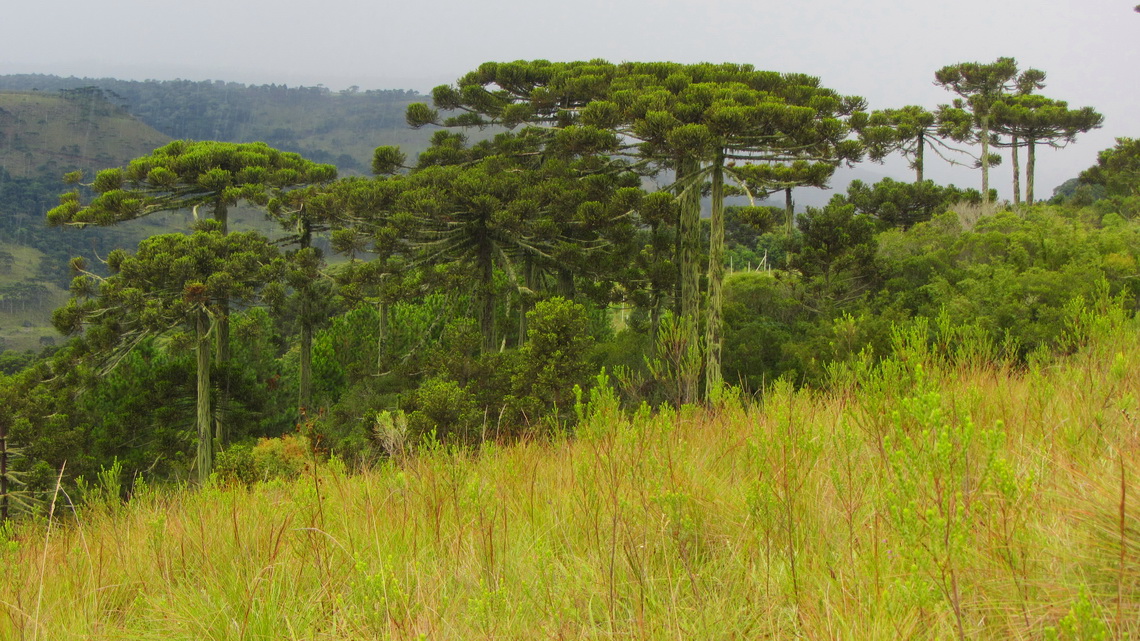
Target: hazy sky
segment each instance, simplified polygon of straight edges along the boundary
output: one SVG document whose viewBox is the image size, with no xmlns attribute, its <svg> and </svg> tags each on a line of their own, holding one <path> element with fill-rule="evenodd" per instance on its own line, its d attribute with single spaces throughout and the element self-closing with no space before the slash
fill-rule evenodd
<svg viewBox="0 0 1140 641">
<path fill-rule="evenodd" d="M 1092 105 L 1107 117 L 1104 128 L 1086 135 L 1065 151 L 1039 153 L 1038 195 L 1048 197 L 1055 185 L 1095 162 L 1096 151 L 1112 146 L 1114 136 L 1138 137 L 1140 14 L 1132 11 L 1136 0 L 861 0 L 626 0 L 559 2 L 536 0 L 437 0 L 430 2 L 251 0 L 51 0 L 7 3 L 0 32 L 0 73 L 36 73 L 133 79 L 213 79 L 244 82 L 426 90 L 452 80 L 484 61 L 543 58 L 553 60 L 606 59 L 612 61 L 742 62 L 764 69 L 810 73 L 840 92 L 865 96 L 873 109 L 918 104 L 932 108 L 953 96 L 932 84 L 934 70 L 948 64 L 1009 56 L 1048 73 L 1045 95 L 1069 101 L 1071 107 Z M 942 162 L 930 159 L 932 177 L 964 186 L 980 186 L 975 173 L 934 167 Z M 992 181 L 1001 188 L 1009 182 L 1009 168 L 998 167 Z M 893 163 L 878 171 L 895 174 L 906 170 Z"/>
</svg>

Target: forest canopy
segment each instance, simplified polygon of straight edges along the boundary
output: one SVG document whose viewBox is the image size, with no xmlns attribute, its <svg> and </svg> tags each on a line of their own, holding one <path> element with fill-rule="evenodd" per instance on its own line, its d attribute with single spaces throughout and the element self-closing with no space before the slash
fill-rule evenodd
<svg viewBox="0 0 1140 641">
<path fill-rule="evenodd" d="M 1140 244 L 1131 220 L 1136 198 L 1126 138 L 1080 177 L 1109 197 L 1030 207 L 996 203 L 993 191 L 936 184 L 924 177 L 925 150 L 974 156 L 986 186 L 993 149 L 1028 149 L 1025 203 L 1033 202 L 1033 144 L 1063 144 L 1102 122 L 1097 112 L 1041 96 L 1046 74 L 1004 57 L 993 63 L 959 63 L 935 72 L 936 81 L 959 97 L 944 106 L 871 110 L 861 97 L 838 94 L 810 75 L 761 71 L 750 65 L 525 61 L 486 63 L 417 103 L 414 93 L 363 94 L 402 102 L 406 123 L 430 137 L 419 154 L 382 144 L 371 155 L 372 176 L 337 176 L 335 167 L 264 142 L 230 142 L 257 95 L 285 102 L 329 99 L 328 90 L 188 82 L 71 87 L 73 80 L 8 76 L 0 87 L 29 85 L 144 115 L 168 133 L 207 140 L 176 140 L 122 166 L 68 175 L 74 186 L 45 217 L 75 238 L 163 211 L 193 211 L 193 224 L 71 262 L 70 300 L 55 312 L 54 325 L 71 339 L 37 357 L 5 354 L 5 383 L 18 399 L 2 410 L 27 492 L 43 491 L 66 459 L 69 479 L 90 474 L 116 460 L 156 477 L 202 479 L 258 438 L 280 436 L 299 426 L 323 450 L 367 462 L 391 455 L 393 446 L 376 433 L 378 416 L 401 416 L 412 444 L 432 439 L 462 445 L 574 430 L 576 402 L 606 374 L 626 407 L 673 408 L 740 395 L 762 395 L 776 380 L 819 389 L 833 384 L 837 368 L 888 356 L 900 328 L 929 324 L 932 343 L 952 355 L 956 336 L 982 337 L 998 356 L 1020 362 L 1066 349 L 1073 300 L 1136 302 L 1135 270 Z M 795 209 L 792 191 L 827 187 L 836 168 L 881 159 L 901 153 L 916 170 L 915 181 L 854 182 L 820 208 Z M 231 231 L 228 212 L 257 209 L 278 230 L 272 242 L 258 231 Z M 14 310 L 43 295 L 30 284 L 0 285 L 0 305 Z M 161 109 L 165 90 L 181 96 L 194 117 Z M 0 181 L 6 199 L 32 198 L 19 181 Z M 13 270 L 14 255 L 4 250 L 0 270 Z"/>
</svg>

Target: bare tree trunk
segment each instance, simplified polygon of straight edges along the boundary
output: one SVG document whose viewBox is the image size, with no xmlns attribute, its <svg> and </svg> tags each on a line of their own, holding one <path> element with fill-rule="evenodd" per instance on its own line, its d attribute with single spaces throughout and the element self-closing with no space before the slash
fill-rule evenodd
<svg viewBox="0 0 1140 641">
<path fill-rule="evenodd" d="M 1017 145 L 1018 140 L 1015 136 L 1012 140 L 1011 154 L 1013 173 L 1013 196 L 1015 205 L 1019 205 L 1021 201 L 1020 168 L 1020 162 Z"/>
<path fill-rule="evenodd" d="M 649 357 L 654 358 L 657 354 L 657 331 L 661 324 L 661 303 L 664 298 L 665 294 L 657 285 L 656 281 L 650 280 L 649 285 Z M 660 224 L 653 223 L 649 229 L 649 235 L 652 240 L 653 254 L 653 262 L 656 263 L 658 259 L 658 236 Z"/>
<path fill-rule="evenodd" d="M 384 350 L 388 332 L 388 323 L 389 307 L 387 302 L 378 302 L 378 334 L 377 349 L 376 372 L 377 376 L 383 373 L 383 362 Z"/>
<path fill-rule="evenodd" d="M 517 345 L 521 347 L 526 341 L 528 329 L 528 318 L 527 313 L 532 307 L 530 297 L 537 287 L 536 283 L 537 279 L 537 267 L 531 257 L 525 258 L 522 266 L 523 272 L 523 284 L 526 291 L 520 293 L 519 322 L 517 341 Z"/>
<path fill-rule="evenodd" d="M 484 242 L 480 249 L 478 258 L 480 270 L 480 280 L 477 303 L 479 308 L 479 321 L 483 342 L 483 353 L 490 353 L 495 349 L 493 275 L 492 250 L 488 242 Z"/>
<path fill-rule="evenodd" d="M 794 233 L 794 202 L 792 198 L 792 188 L 785 188 L 785 211 L 787 231 L 789 236 Z"/>
<path fill-rule="evenodd" d="M 573 271 L 566 268 L 558 268 L 558 289 L 561 296 L 568 300 L 573 300 L 577 294 Z"/>
<path fill-rule="evenodd" d="M 681 317 L 688 334 L 687 349 L 697 349 L 698 339 L 699 285 L 700 209 L 700 184 L 690 184 L 680 197 L 680 227 L 679 231 L 681 251 L 680 259 L 681 267 Z M 699 170 L 699 161 L 686 156 L 678 163 L 677 180 L 694 179 Z M 689 403 L 695 401 L 697 396 L 696 377 L 685 377 L 681 392 L 681 403 Z"/>
<path fill-rule="evenodd" d="M 303 415 L 312 404 L 312 358 L 313 324 L 310 317 L 311 311 L 311 302 L 306 299 L 302 303 L 302 313 L 300 345 L 299 400 L 299 407 Z"/>
<path fill-rule="evenodd" d="M 793 259 L 793 253 L 790 249 L 791 245 L 790 241 L 794 234 L 795 230 L 795 226 L 794 221 L 795 217 L 794 208 L 794 202 L 792 199 L 792 192 L 791 188 L 785 188 L 785 203 L 786 231 L 789 242 L 784 246 L 788 248 L 785 252 L 785 265 L 790 266 Z"/>
<path fill-rule="evenodd" d="M 228 299 L 223 299 L 218 302 L 219 312 L 215 320 L 216 360 L 222 367 L 227 377 L 228 371 L 225 367 L 229 363 L 231 352 L 230 348 L 229 305 Z M 219 390 L 214 433 L 218 448 L 224 446 L 228 438 L 225 414 L 228 404 L 228 392 L 224 384 Z M 221 202 L 217 202 L 214 209 L 213 218 L 221 223 L 221 233 L 228 234 L 228 210 L 225 204 Z"/>
<path fill-rule="evenodd" d="M 916 171 L 916 183 L 920 183 L 923 182 L 924 176 L 924 162 L 925 138 L 923 134 L 920 134 L 917 139 L 917 144 L 914 167 Z"/>
<path fill-rule="evenodd" d="M 1026 203 L 1032 205 L 1034 202 L 1035 168 L 1035 141 L 1028 140 L 1026 176 Z"/>
<path fill-rule="evenodd" d="M 989 173 L 989 150 L 990 134 L 988 126 L 989 120 L 988 114 L 981 116 L 981 129 L 980 134 L 981 148 L 982 192 L 982 199 L 984 210 L 988 213 L 990 208 Z"/>
<path fill-rule="evenodd" d="M 303 416 L 312 403 L 312 350 L 313 330 L 312 307 L 312 289 L 307 285 L 299 292 L 302 297 L 301 322 L 301 336 L 299 366 L 299 407 Z M 302 230 L 300 238 L 300 249 L 303 251 L 311 247 L 312 227 L 308 219 L 302 218 Z"/>
<path fill-rule="evenodd" d="M 723 156 L 719 153 L 713 161 L 711 176 L 712 189 L 711 196 L 711 219 L 708 280 L 709 294 L 706 334 L 706 376 L 705 399 L 715 398 L 715 392 L 722 384 L 721 359 L 722 335 L 722 316 L 724 268 L 724 235 L 725 231 L 723 181 Z M 790 188 L 788 192 L 790 202 Z"/>
<path fill-rule="evenodd" d="M 214 449 L 211 398 L 211 369 L 210 346 L 208 340 L 209 321 L 206 312 L 199 311 L 196 321 L 197 355 L 197 430 L 198 434 L 197 457 L 200 483 L 206 484 L 212 470 Z"/>
</svg>

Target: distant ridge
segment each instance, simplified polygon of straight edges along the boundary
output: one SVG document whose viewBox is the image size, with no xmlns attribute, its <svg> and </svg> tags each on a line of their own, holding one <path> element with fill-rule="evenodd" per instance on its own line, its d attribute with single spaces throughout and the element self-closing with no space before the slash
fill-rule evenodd
<svg viewBox="0 0 1140 641">
<path fill-rule="evenodd" d="M 383 145 L 400 145 L 411 157 L 427 147 L 431 132 L 410 130 L 404 122 L 404 113 L 408 104 L 428 99 L 415 91 L 398 89 L 364 90 L 353 88 L 335 93 L 324 87 L 289 87 L 285 85 L 249 85 L 218 80 L 158 80 L 132 81 L 109 78 L 81 78 L 36 74 L 0 75 L 0 91 L 30 92 L 50 95 L 70 92 L 99 93 L 109 104 L 122 109 L 171 139 L 220 140 L 236 142 L 262 141 L 280 149 L 297 152 L 315 161 L 335 163 L 343 173 L 368 173 L 374 148 Z"/>
<path fill-rule="evenodd" d="M 88 172 L 123 163 L 168 142 L 170 138 L 132 116 L 124 109 L 111 103 L 100 92 L 75 89 L 62 92 L 0 92 L 0 165 L 11 178 L 59 177 L 66 171 L 81 169 Z"/>
</svg>

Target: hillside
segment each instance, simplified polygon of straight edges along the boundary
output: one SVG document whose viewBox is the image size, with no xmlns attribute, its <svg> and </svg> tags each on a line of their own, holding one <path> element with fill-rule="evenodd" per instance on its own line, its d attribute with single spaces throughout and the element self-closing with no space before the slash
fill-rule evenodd
<svg viewBox="0 0 1140 641">
<path fill-rule="evenodd" d="M 38 92 L 42 93 L 97 92 L 110 102 L 170 138 L 240 142 L 263 141 L 283 150 L 298 152 L 313 160 L 336 164 L 342 173 L 369 173 L 373 148 L 383 145 L 400 145 L 411 157 L 427 147 L 431 132 L 410 130 L 404 122 L 406 105 L 428 99 L 412 90 L 348 90 L 334 93 L 323 87 L 288 87 L 284 85 L 255 86 L 223 81 L 127 81 L 110 78 L 83 78 L 36 75 L 0 75 L 0 91 Z"/>
<path fill-rule="evenodd" d="M 0 243 L 0 350 L 7 349 L 18 351 L 37 349 L 44 345 L 54 344 L 58 337 L 55 330 L 45 325 L 43 319 L 50 316 L 51 310 L 64 304 L 68 296 L 66 289 L 39 277 L 38 270 L 44 254 L 30 247 Z"/>
<path fill-rule="evenodd" d="M 48 176 L 59 178 L 63 173 L 75 169 L 82 169 L 88 172 L 120 164 L 167 142 L 170 138 L 133 117 L 125 110 L 110 103 L 94 92 L 71 92 L 59 94 L 40 92 L 0 92 L 0 164 L 11 178 L 26 179 Z"/>
<path fill-rule="evenodd" d="M 126 110 L 107 101 L 100 91 L 78 91 L 61 92 L 0 92 L 0 257 L 5 263 L 0 265 L 0 349 L 27 350 L 53 343 L 58 337 L 49 321 L 52 310 L 67 301 L 67 259 L 74 255 L 98 256 L 121 243 L 136 241 L 144 235 L 138 231 L 92 229 L 84 233 L 46 228 L 45 211 L 56 204 L 57 195 L 68 187 L 60 180 L 64 173 L 79 169 L 89 176 L 101 168 L 120 165 L 167 142 L 169 138 L 130 115 Z"/>
<path fill-rule="evenodd" d="M 250 86 L 216 81 L 134 81 L 27 75 L 0 77 L 0 243 L 33 251 L 15 251 L 26 277 L 0 288 L 0 327 L 6 327 L 0 349 L 26 349 L 38 346 L 40 338 L 54 335 L 49 322 L 51 309 L 65 300 L 62 294 L 35 298 L 44 302 L 28 308 L 22 301 L 41 286 L 61 293 L 68 285 L 67 260 L 79 254 L 93 260 L 117 247 L 133 248 L 144 236 L 184 228 L 184 216 L 172 227 L 160 221 L 139 222 L 113 229 L 51 230 L 44 223 L 44 216 L 67 186 L 60 180 L 64 173 L 78 169 L 89 177 L 99 170 L 124 164 L 175 138 L 240 142 L 264 141 L 280 149 L 298 152 L 312 160 L 336 164 L 342 174 L 369 174 L 373 148 L 382 145 L 399 145 L 412 156 L 427 147 L 431 132 L 411 130 L 403 121 L 407 104 L 425 99 L 415 92 L 396 90 L 331 92 L 321 87 Z M 268 233 L 259 213 L 246 213 L 236 221 Z"/>
<path fill-rule="evenodd" d="M 778 386 L 756 404 L 623 415 L 604 391 L 597 390 L 575 437 L 539 437 L 508 445 L 486 444 L 478 451 L 429 446 L 353 474 L 337 459 L 320 464 L 296 437 L 263 441 L 259 451 L 281 470 L 310 470 L 295 478 L 182 490 L 136 484 L 129 504 L 116 498 L 126 478 L 114 467 L 84 492 L 87 504 L 74 513 L 61 493 L 54 513 L 63 525 L 46 531 L 41 520 L 27 520 L 0 534 L 0 638 L 150 639 L 432 639 L 615 638 L 642 639 L 1121 639 L 1140 634 L 1140 525 L 1136 510 L 1136 396 L 1140 373 L 1135 321 L 1101 316 L 1089 343 L 1071 358 L 1023 369 L 972 357 L 947 362 L 913 343 L 879 368 L 850 371 L 851 381 L 827 394 Z M 981 345 L 965 343 L 960 354 L 977 354 Z"/>
</svg>

